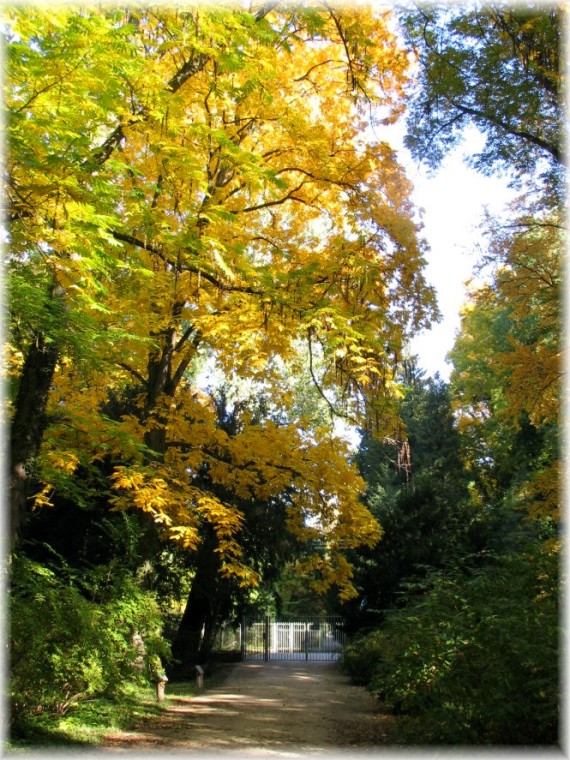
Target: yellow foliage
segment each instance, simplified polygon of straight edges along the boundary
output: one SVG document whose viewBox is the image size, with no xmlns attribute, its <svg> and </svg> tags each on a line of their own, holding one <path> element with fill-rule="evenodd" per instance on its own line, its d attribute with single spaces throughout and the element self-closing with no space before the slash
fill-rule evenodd
<svg viewBox="0 0 570 760">
<path fill-rule="evenodd" d="M 8 158 L 12 258 L 17 266 L 31 258 L 29 282 L 38 274 L 63 290 L 69 327 L 53 337 L 68 349 L 54 381 L 47 412 L 54 421 L 44 437 L 41 468 L 58 468 L 71 477 L 78 463 L 112 462 L 113 508 L 148 512 L 167 537 L 193 551 L 205 522 L 214 528 L 224 573 L 254 585 L 257 576 L 240 561 L 243 517 L 235 505 L 196 485 L 198 472 L 206 472 L 215 489 L 239 500 L 268 500 L 289 493 L 288 527 L 300 541 L 321 537 L 327 552 L 312 569 L 323 589 L 338 585 L 343 595 L 354 593 L 343 550 L 377 542 L 382 531 L 360 501 L 364 485 L 348 458 L 347 447 L 324 430 L 301 430 L 293 414 L 294 400 L 279 368 L 304 361 L 323 397 L 330 389 L 340 408 L 360 425 L 375 426 L 387 435 L 397 426 L 397 361 L 409 337 L 437 315 L 434 296 L 423 275 L 425 247 L 410 199 L 410 185 L 393 151 L 370 130 L 371 118 L 389 124 L 401 113 L 408 60 L 390 29 L 390 13 L 362 6 L 336 9 L 325 5 L 316 9 L 275 6 L 261 21 L 238 7 L 135 10 L 65 8 L 53 15 L 37 9 L 7 9 L 6 23 L 13 33 L 7 88 L 11 147 Z M 234 437 L 220 431 L 212 405 L 198 396 L 187 378 L 200 356 L 211 356 L 226 375 L 256 380 L 285 423 L 246 421 Z M 288 28 L 296 28 L 294 41 L 285 39 Z M 322 365 L 316 373 L 312 358 L 318 354 Z M 31 311 L 26 289 L 21 302 Z"/>
<path fill-rule="evenodd" d="M 39 493 L 38 493 L 33 497 L 34 499 L 33 508 L 35 509 L 47 507 L 53 507 L 52 498 L 54 493 L 54 489 L 52 485 L 46 484 Z"/>
<path fill-rule="evenodd" d="M 562 494 L 562 484 L 559 460 L 553 462 L 533 475 L 528 483 L 526 483 L 519 495 L 529 519 L 535 519 L 549 517 L 555 521 L 559 520 Z"/>
<path fill-rule="evenodd" d="M 559 213 L 535 207 L 536 217 L 525 213 L 506 229 L 499 227 L 490 230 L 495 269 L 489 282 L 472 293 L 471 304 L 464 310 L 462 328 L 451 355 L 455 366 L 453 377 L 457 426 L 461 433 L 468 467 L 479 471 L 483 489 L 491 492 L 494 485 L 494 461 L 510 456 L 506 442 L 523 433 L 529 424 L 546 439 L 540 462 L 532 463 L 530 473 L 522 487 L 517 486 L 516 497 L 530 519 L 559 519 L 561 467 L 556 442 L 561 406 L 563 367 L 561 340 L 561 265 L 563 254 L 564 232 Z"/>
<path fill-rule="evenodd" d="M 56 451 L 49 451 L 46 456 L 52 467 L 65 473 L 72 474 L 76 470 L 79 463 L 79 458 L 74 452 L 60 450 Z"/>
</svg>

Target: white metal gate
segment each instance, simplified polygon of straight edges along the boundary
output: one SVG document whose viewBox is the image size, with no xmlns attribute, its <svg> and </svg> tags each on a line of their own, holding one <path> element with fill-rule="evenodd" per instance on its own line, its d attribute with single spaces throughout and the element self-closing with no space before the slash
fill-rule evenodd
<svg viewBox="0 0 570 760">
<path fill-rule="evenodd" d="M 242 624 L 241 639 L 242 659 L 247 660 L 336 660 L 346 640 L 342 619 L 337 617 L 313 617 L 295 621 L 278 621 L 267 617 L 263 619 L 253 619 L 245 618 Z"/>
</svg>

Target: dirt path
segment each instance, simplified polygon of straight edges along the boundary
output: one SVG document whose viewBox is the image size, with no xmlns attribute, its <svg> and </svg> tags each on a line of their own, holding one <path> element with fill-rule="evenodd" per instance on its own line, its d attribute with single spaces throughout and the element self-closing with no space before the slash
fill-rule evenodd
<svg viewBox="0 0 570 760">
<path fill-rule="evenodd" d="M 382 715 L 373 697 L 363 689 L 352 685 L 334 662 L 270 662 L 236 664 L 223 684 L 196 697 L 173 697 L 168 701 L 164 714 L 158 719 L 136 731 L 110 734 L 103 749 L 107 751 L 152 750 L 157 753 L 182 751 L 186 753 L 231 752 L 249 755 L 281 755 L 296 757 L 309 753 L 329 753 L 333 751 L 370 750 L 386 742 L 387 716 Z"/>
</svg>

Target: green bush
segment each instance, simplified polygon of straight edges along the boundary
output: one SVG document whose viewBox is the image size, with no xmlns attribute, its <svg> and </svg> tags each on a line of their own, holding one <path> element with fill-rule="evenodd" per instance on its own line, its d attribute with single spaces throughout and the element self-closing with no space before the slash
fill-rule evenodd
<svg viewBox="0 0 570 760">
<path fill-rule="evenodd" d="M 376 671 L 386 658 L 386 650 L 390 643 L 386 634 L 379 629 L 366 634 L 357 636 L 348 643 L 341 652 L 340 663 L 342 669 L 349 673 L 354 683 L 361 685 L 369 685 L 375 675 Z"/>
<path fill-rule="evenodd" d="M 537 549 L 503 558 L 492 565 L 474 572 L 434 573 L 429 576 L 424 594 L 404 607 L 391 613 L 381 631 L 354 642 L 343 653 L 342 663 L 361 682 L 367 683 L 390 710 L 407 717 L 401 723 L 408 728 L 403 740 L 422 743 L 531 745 L 556 743 L 558 739 L 558 652 L 557 557 Z"/>
<path fill-rule="evenodd" d="M 133 645 L 133 636 L 137 631 L 144 639 L 146 660 L 168 655 L 167 645 L 160 635 L 160 615 L 154 596 L 140 589 L 132 577 L 119 573 L 114 578 L 108 573 L 103 582 L 101 571 L 94 571 L 89 578 L 72 578 L 64 569 L 59 572 L 22 557 L 12 559 L 10 598 L 10 693 L 13 727 L 25 720 L 27 716 L 43 712 L 52 712 L 63 715 L 74 702 L 98 695 L 117 697 L 127 684 L 145 679 L 144 669 L 136 664 L 141 655 Z"/>
</svg>

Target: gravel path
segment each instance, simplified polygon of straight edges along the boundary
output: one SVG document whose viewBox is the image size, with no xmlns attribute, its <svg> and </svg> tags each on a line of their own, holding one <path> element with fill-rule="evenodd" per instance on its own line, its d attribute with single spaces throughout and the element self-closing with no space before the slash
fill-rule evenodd
<svg viewBox="0 0 570 760">
<path fill-rule="evenodd" d="M 378 704 L 365 689 L 352 685 L 334 662 L 270 662 L 236 664 L 222 684 L 195 697 L 170 697 L 162 717 L 135 731 L 110 734 L 103 749 L 110 751 L 152 750 L 157 753 L 238 753 L 244 755 L 277 755 L 297 757 L 310 753 L 322 754 L 337 751 L 373 751 L 387 741 L 386 731 L 390 718 L 381 714 Z"/>
</svg>

